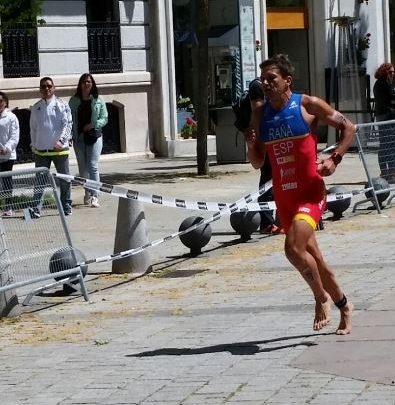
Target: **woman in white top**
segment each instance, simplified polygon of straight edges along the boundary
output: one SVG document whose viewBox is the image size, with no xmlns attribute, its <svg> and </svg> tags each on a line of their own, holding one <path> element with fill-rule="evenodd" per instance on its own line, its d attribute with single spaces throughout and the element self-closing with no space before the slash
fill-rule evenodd
<svg viewBox="0 0 395 405">
<path fill-rule="evenodd" d="M 0 91 L 0 172 L 11 171 L 16 158 L 16 150 L 19 140 L 19 123 L 17 117 L 8 108 L 9 101 L 8 97 L 4 92 Z M 12 176 L 2 178 L 3 182 L 3 191 L 5 195 L 5 199 L 2 216 L 12 216 L 11 204 L 13 188 Z"/>
</svg>

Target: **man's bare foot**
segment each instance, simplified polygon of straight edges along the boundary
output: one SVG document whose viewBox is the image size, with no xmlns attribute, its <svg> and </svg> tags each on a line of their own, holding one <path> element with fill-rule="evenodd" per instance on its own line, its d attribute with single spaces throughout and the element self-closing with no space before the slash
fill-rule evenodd
<svg viewBox="0 0 395 405">
<path fill-rule="evenodd" d="M 315 310 L 315 317 L 313 326 L 313 330 L 317 330 L 316 331 L 320 330 L 328 324 L 330 323 L 331 319 L 331 314 L 330 316 L 331 308 L 331 301 L 328 296 L 326 302 L 320 302 L 316 301 Z"/>
<path fill-rule="evenodd" d="M 340 311 L 341 317 L 339 326 L 336 332 L 337 335 L 345 335 L 350 333 L 352 328 L 351 321 L 352 313 L 354 308 L 352 303 L 348 302 Z"/>
</svg>

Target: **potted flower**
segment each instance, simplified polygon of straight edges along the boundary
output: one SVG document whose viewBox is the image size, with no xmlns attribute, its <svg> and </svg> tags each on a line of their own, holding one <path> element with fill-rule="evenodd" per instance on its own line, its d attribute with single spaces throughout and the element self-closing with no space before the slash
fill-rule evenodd
<svg viewBox="0 0 395 405">
<path fill-rule="evenodd" d="M 183 97 L 182 95 L 178 95 L 180 96 L 177 99 L 177 110 L 187 110 L 191 104 L 191 99 L 188 97 Z"/>
<path fill-rule="evenodd" d="M 185 123 L 183 126 L 181 130 L 181 137 L 185 139 L 194 138 L 196 138 L 197 134 L 197 121 L 190 117 L 185 118 Z"/>
<path fill-rule="evenodd" d="M 194 113 L 194 107 L 189 97 L 184 97 L 180 95 L 177 99 L 177 130 L 180 134 L 187 118 L 192 118 L 192 117 Z"/>
</svg>

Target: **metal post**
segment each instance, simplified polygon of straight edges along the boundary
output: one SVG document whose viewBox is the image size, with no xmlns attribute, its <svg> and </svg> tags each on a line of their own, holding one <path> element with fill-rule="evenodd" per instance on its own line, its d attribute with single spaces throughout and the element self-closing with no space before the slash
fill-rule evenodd
<svg viewBox="0 0 395 405">
<path fill-rule="evenodd" d="M 139 247 L 148 243 L 148 239 L 145 215 L 142 203 L 131 199 L 120 198 L 119 200 L 114 247 L 114 254 Z M 129 273 L 144 274 L 152 271 L 151 262 L 151 258 L 147 249 L 137 254 L 121 259 L 113 261 L 112 268 L 112 273 Z"/>
<path fill-rule="evenodd" d="M 20 314 L 19 302 L 18 297 L 13 289 L 6 291 L 0 292 L 0 318 L 8 316 L 15 316 Z M 0 287 L 5 286 L 9 283 L 9 275 L 7 271 L 9 260 L 9 256 L 5 238 L 5 231 L 2 219 L 0 217 L 0 237 L 3 251 L 2 249 L 0 256 L 1 257 L 0 274 Z"/>
</svg>

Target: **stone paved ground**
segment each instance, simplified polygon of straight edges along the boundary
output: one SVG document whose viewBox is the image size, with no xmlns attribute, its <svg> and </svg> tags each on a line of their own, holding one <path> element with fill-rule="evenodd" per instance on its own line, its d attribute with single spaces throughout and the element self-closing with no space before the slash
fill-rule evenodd
<svg viewBox="0 0 395 405">
<path fill-rule="evenodd" d="M 268 237 L 255 234 L 249 243 L 240 243 L 225 219 L 213 225 L 213 237 L 201 256 L 191 258 L 177 239 L 152 250 L 154 269 L 152 274 L 136 279 L 131 275 L 112 275 L 110 263 L 91 267 L 87 283 L 92 303 L 84 303 L 80 296 L 61 297 L 50 294 L 35 298 L 20 318 L 0 320 L 0 405 L 105 404 L 350 404 L 395 404 L 395 372 L 390 365 L 395 359 L 393 340 L 395 325 L 394 287 L 394 208 L 387 208 L 379 215 L 372 210 L 360 209 L 355 215 L 349 210 L 341 221 L 325 220 L 325 231 L 316 233 L 329 262 L 334 265 L 342 285 L 356 307 L 354 332 L 345 338 L 334 335 L 339 316 L 335 311 L 333 323 L 320 334 L 311 330 L 313 309 L 311 295 L 300 277 L 289 265 L 282 254 L 283 236 Z M 245 165 L 221 166 L 214 178 L 198 178 L 188 175 L 192 171 L 190 162 L 179 162 L 181 167 L 156 161 L 142 162 L 132 167 L 125 162 L 103 164 L 106 181 L 112 178 L 137 190 L 193 199 L 232 201 L 254 189 L 258 175 Z M 77 205 L 69 222 L 74 242 L 90 257 L 111 252 L 114 235 L 116 202 L 102 195 L 102 208 L 95 210 Z M 174 232 L 183 218 L 189 214 L 146 206 L 150 240 Z M 350 155 L 328 184 L 343 184 L 349 188 L 361 188 L 364 178 L 355 155 Z M 82 190 L 74 189 L 74 202 L 82 198 Z"/>
</svg>

